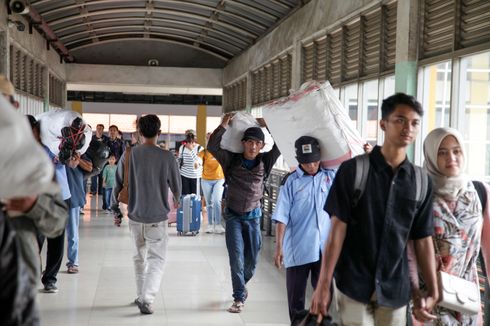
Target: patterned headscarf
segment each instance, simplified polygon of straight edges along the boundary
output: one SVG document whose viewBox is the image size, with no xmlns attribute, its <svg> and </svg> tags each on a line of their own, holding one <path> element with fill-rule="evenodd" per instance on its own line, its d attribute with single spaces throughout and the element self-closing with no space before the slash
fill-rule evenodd
<svg viewBox="0 0 490 326">
<path fill-rule="evenodd" d="M 466 155 L 464 147 L 463 138 L 461 134 L 458 130 L 451 128 L 438 128 L 433 130 L 429 133 L 424 141 L 424 145 L 423 147 L 425 160 L 424 165 L 433 182 L 435 193 L 448 200 L 455 200 L 460 194 L 466 190 L 468 184 L 466 175 L 462 174 L 458 176 L 450 177 L 443 175 L 440 171 L 437 164 L 438 150 L 443 140 L 448 136 L 453 136 L 457 141 L 460 144 L 463 158 L 463 166 L 460 167 L 463 172 L 466 164 Z"/>
</svg>

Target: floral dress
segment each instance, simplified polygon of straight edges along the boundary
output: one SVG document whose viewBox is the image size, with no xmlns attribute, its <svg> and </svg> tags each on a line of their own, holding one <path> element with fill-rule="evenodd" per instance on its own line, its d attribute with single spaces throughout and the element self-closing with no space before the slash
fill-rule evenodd
<svg viewBox="0 0 490 326">
<path fill-rule="evenodd" d="M 483 221 L 481 204 L 477 193 L 471 181 L 469 181 L 465 192 L 461 194 L 455 201 L 447 201 L 435 194 L 433 206 L 435 232 L 433 237 L 436 254 L 436 261 L 438 265 L 438 269 L 476 283 L 478 286 L 477 262 L 480 246 L 482 227 Z M 432 325 L 454 326 L 459 325 L 478 325 L 478 314 L 472 315 L 464 314 L 438 306 L 436 306 L 434 313 L 439 317 Z"/>
</svg>

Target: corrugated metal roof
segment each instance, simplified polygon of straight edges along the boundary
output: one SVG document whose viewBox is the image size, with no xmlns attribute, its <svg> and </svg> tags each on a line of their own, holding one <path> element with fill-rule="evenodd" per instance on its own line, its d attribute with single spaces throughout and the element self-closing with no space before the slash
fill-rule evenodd
<svg viewBox="0 0 490 326">
<path fill-rule="evenodd" d="M 92 48 L 104 49 L 104 45 L 118 42 L 140 44 L 144 41 L 150 41 L 154 44 L 158 44 L 155 49 L 168 44 L 183 51 L 199 51 L 205 56 L 212 56 L 224 65 L 228 60 L 242 52 L 270 30 L 282 19 L 308 1 L 302 0 L 264 0 L 260 1 L 248 0 L 91 0 L 32 0 L 31 5 L 47 23 L 59 40 L 64 44 L 75 61 L 83 61 Z M 97 63 L 94 57 L 90 63 Z M 149 56 L 147 52 L 141 55 Z"/>
</svg>

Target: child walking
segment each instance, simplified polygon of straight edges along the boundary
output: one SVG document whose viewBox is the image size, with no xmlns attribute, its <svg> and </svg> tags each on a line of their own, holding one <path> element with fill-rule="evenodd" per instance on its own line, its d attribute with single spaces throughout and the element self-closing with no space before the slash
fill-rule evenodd
<svg viewBox="0 0 490 326">
<path fill-rule="evenodd" d="M 115 155 L 111 154 L 108 160 L 108 164 L 104 168 L 102 174 L 103 184 L 104 196 L 104 200 L 107 205 L 107 211 L 111 212 L 110 207 L 112 193 L 112 190 L 114 186 L 115 181 L 115 177 L 117 166 L 115 165 L 116 161 Z"/>
</svg>

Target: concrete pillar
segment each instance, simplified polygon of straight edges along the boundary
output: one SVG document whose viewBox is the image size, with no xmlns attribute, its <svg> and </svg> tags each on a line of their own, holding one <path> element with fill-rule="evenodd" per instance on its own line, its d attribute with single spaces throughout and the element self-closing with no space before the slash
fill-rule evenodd
<svg viewBox="0 0 490 326">
<path fill-rule="evenodd" d="M 395 82 L 395 88 L 396 92 L 403 92 L 412 95 L 416 95 L 417 69 L 417 43 L 418 17 L 418 0 L 405 0 L 397 2 L 397 25 L 396 48 Z"/>
<path fill-rule="evenodd" d="M 45 112 L 49 111 L 50 107 L 49 94 L 50 85 L 49 74 L 49 69 L 46 65 L 43 70 L 42 77 L 43 91 L 44 109 Z"/>
<path fill-rule="evenodd" d="M 198 105 L 197 110 L 196 124 L 197 142 L 203 146 L 206 144 L 206 138 L 205 140 L 206 132 L 207 108 L 207 105 Z"/>
<path fill-rule="evenodd" d="M 0 31 L 0 74 L 2 74 L 6 76 L 6 77 L 10 79 L 10 49 L 8 39 L 8 31 Z"/>
<path fill-rule="evenodd" d="M 63 82 L 62 97 L 62 99 L 61 104 L 62 108 L 66 108 L 67 102 L 67 91 L 66 82 Z"/>
<path fill-rule="evenodd" d="M 294 43 L 294 47 L 291 60 L 292 60 L 291 75 L 291 88 L 294 90 L 298 90 L 301 85 L 301 61 L 302 45 L 300 41 L 295 41 Z"/>
<path fill-rule="evenodd" d="M 246 101 L 245 110 L 249 113 L 252 107 L 252 73 L 250 70 L 247 72 L 246 79 L 247 77 L 246 90 Z"/>
</svg>

